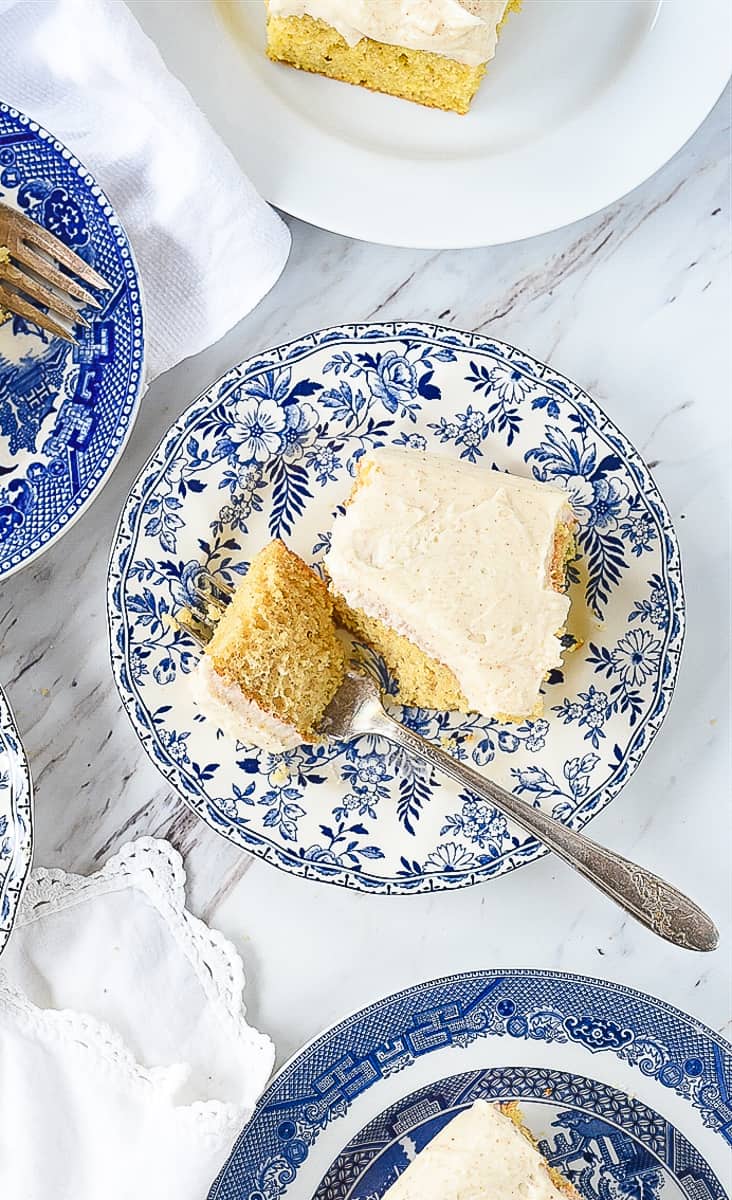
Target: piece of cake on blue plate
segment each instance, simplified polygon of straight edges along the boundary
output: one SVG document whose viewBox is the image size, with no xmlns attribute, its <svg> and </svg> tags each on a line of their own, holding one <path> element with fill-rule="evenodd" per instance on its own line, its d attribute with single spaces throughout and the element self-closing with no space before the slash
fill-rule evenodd
<svg viewBox="0 0 732 1200">
<path fill-rule="evenodd" d="M 541 687 L 549 672 L 561 666 L 564 634 L 570 603 L 566 588 L 566 565 L 574 553 L 575 520 L 565 490 L 538 481 L 428 453 L 384 447 L 360 458 L 356 480 L 343 514 L 336 517 L 325 565 L 335 598 L 336 615 L 343 624 L 380 654 L 398 683 L 401 702 L 419 707 L 480 713 L 485 716 L 520 720 L 541 715 Z"/>
<path fill-rule="evenodd" d="M 460 1112 L 429 1142 L 385 1193 L 383 1200 L 580 1200 L 574 1186 L 552 1167 L 540 1153 L 516 1103 L 500 1105 L 477 1100 L 471 1107 Z"/>
</svg>

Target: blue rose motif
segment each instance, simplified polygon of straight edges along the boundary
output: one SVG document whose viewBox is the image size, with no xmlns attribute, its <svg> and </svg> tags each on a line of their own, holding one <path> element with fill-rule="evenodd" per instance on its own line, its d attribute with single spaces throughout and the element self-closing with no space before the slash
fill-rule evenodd
<svg viewBox="0 0 732 1200">
<path fill-rule="evenodd" d="M 324 847 L 316 845 L 312 845 L 308 849 L 303 851 L 302 857 L 306 860 L 321 865 L 329 865 L 336 866 L 340 865 L 340 860 L 332 851 Z"/>
<path fill-rule="evenodd" d="M 611 656 L 612 665 L 626 687 L 636 688 L 640 686 L 649 678 L 657 674 L 660 660 L 661 644 L 648 630 L 633 629 L 618 642 Z"/>
<path fill-rule="evenodd" d="M 627 484 L 622 480 L 603 477 L 592 480 L 579 475 L 567 477 L 566 484 L 571 505 L 580 524 L 584 526 L 607 532 L 616 530 L 621 519 L 626 515 L 629 492 Z"/>
<path fill-rule="evenodd" d="M 293 459 L 301 457 L 309 435 L 317 428 L 318 418 L 316 411 L 310 403 L 300 403 L 287 406 L 286 411 L 285 427 L 282 436 L 282 444 L 286 457 Z"/>
<path fill-rule="evenodd" d="M 407 358 L 390 350 L 378 359 L 375 368 L 369 372 L 369 382 L 373 397 L 381 401 L 389 413 L 396 413 L 400 406 L 406 405 L 417 395 L 417 376 L 414 368 Z"/>
<path fill-rule="evenodd" d="M 232 419 L 228 437 L 234 448 L 234 454 L 238 462 L 246 464 L 262 464 L 280 451 L 287 423 L 286 412 L 273 400 L 247 397 L 238 401 L 232 406 Z"/>
<path fill-rule="evenodd" d="M 68 193 L 64 187 L 54 187 L 43 202 L 43 223 L 45 227 L 67 245 L 77 247 L 88 242 L 88 231 L 85 219 L 81 209 L 77 203 Z"/>
<path fill-rule="evenodd" d="M 188 606 L 195 606 L 198 600 L 198 591 L 196 587 L 196 581 L 201 572 L 201 564 L 196 560 L 190 560 L 182 566 L 179 577 L 171 579 L 170 585 L 171 595 L 176 609 Z"/>
</svg>

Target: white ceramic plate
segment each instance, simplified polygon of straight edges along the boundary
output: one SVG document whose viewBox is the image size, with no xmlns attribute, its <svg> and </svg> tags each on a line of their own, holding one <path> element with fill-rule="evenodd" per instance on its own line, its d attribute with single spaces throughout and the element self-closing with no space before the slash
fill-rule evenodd
<svg viewBox="0 0 732 1200">
<path fill-rule="evenodd" d="M 728 0 L 706 0 L 692 7 L 684 0 L 524 0 L 523 10 L 510 18 L 473 108 L 466 117 L 436 111 L 270 63 L 264 53 L 264 0 L 188 0 L 183 9 L 164 0 L 131 0 L 130 6 L 266 198 L 289 213 L 336 232 L 381 243 L 426 248 L 462 247 L 510 242 L 554 229 L 597 211 L 631 190 L 664 164 L 694 132 L 718 98 L 730 74 L 730 9 Z"/>
<path fill-rule="evenodd" d="M 187 679 L 199 656 L 193 641 L 170 623 L 170 614 L 195 601 L 195 579 L 202 565 L 233 583 L 259 548 L 278 535 L 311 563 L 322 560 L 336 509 L 348 498 L 359 454 L 381 444 L 421 449 L 542 479 L 566 489 L 577 516 L 580 558 L 574 578 L 568 631 L 582 644 L 546 682 L 544 718 L 508 725 L 478 716 L 403 708 L 401 720 L 575 829 L 581 827 L 618 793 L 647 750 L 668 709 L 683 641 L 684 607 L 678 546 L 668 513 L 638 453 L 584 391 L 518 350 L 483 337 L 425 324 L 388 323 L 325 329 L 233 367 L 180 417 L 142 471 L 122 513 L 111 557 L 108 596 L 113 670 L 127 711 L 147 752 L 183 798 L 221 834 L 288 872 L 353 888 L 394 894 L 466 886 L 512 869 L 543 854 L 543 848 L 486 804 L 415 762 L 381 738 L 369 736 L 271 755 L 224 736 L 193 704 Z M 372 657 L 371 667 L 394 694 L 382 662 Z"/>
</svg>

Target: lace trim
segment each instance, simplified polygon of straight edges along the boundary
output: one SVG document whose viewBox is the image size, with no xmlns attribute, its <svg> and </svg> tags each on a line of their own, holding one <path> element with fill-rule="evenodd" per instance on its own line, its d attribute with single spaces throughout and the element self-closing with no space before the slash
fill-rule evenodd
<svg viewBox="0 0 732 1200">
<path fill-rule="evenodd" d="M 243 996 L 245 981 L 243 964 L 233 945 L 219 932 L 209 928 L 185 909 L 185 873 L 181 856 L 168 842 L 150 837 L 126 844 L 94 876 L 80 876 L 56 869 L 36 868 L 30 875 L 18 914 L 18 928 L 106 893 L 133 886 L 144 893 L 159 912 L 179 948 L 185 954 L 219 1020 L 245 1052 L 252 1107 L 267 1082 L 275 1056 L 272 1041 L 246 1023 Z M 172 1092 L 188 1069 L 184 1064 L 147 1068 L 138 1063 L 116 1029 L 89 1014 L 70 1010 L 41 1009 L 10 984 L 4 972 L 0 971 L 0 1007 L 23 1029 L 48 1042 L 61 1038 L 77 1049 L 79 1056 L 93 1056 L 99 1069 L 116 1071 L 130 1088 L 153 1089 L 161 1095 Z M 198 1132 L 215 1140 L 231 1135 L 232 1129 L 240 1124 L 247 1110 L 246 1105 L 219 1101 L 202 1101 L 175 1107 L 178 1117 L 192 1122 Z"/>
</svg>

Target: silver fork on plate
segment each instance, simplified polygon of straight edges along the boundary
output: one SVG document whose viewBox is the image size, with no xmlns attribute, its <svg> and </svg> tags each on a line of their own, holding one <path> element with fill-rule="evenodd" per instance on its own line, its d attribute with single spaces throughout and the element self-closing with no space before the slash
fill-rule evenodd
<svg viewBox="0 0 732 1200">
<path fill-rule="evenodd" d="M 443 773 L 511 818 L 648 929 L 677 946 L 696 951 L 712 951 L 717 947 L 719 934 L 714 924 L 698 905 L 670 884 L 649 871 L 566 826 L 471 769 L 396 720 L 385 710 L 375 681 L 365 674 L 351 670 L 326 710 L 321 728 L 324 737 L 346 741 L 363 734 L 379 735 Z M 201 607 L 196 613 L 177 614 L 176 620 L 203 648 L 213 632 L 212 614 L 222 613 L 234 589 L 202 569 L 198 584 Z"/>
<path fill-rule="evenodd" d="M 0 307 L 28 320 L 52 334 L 70 342 L 75 342 L 74 325 L 85 327 L 89 324 L 79 310 L 83 307 L 100 308 L 99 302 L 79 281 L 102 290 L 108 290 L 109 285 L 101 275 L 56 237 L 25 214 L 0 202 L 0 248 L 8 251 L 7 255 L 0 256 Z M 73 278 L 62 267 L 78 278 Z"/>
</svg>

